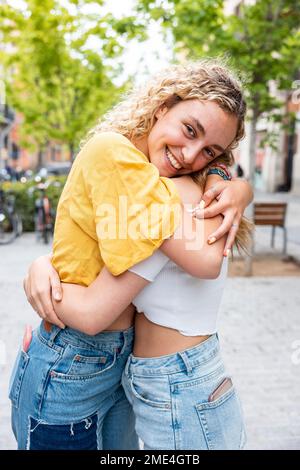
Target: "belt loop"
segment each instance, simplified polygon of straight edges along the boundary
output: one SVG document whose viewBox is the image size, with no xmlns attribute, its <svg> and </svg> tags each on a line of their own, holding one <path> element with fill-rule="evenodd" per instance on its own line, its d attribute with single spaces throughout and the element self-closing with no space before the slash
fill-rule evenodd
<svg viewBox="0 0 300 470">
<path fill-rule="evenodd" d="M 185 351 L 181 352 L 178 352 L 178 354 L 181 358 L 185 366 L 187 375 L 191 374 L 193 372 L 193 368 L 190 364 L 189 358 L 188 357 Z"/>
<path fill-rule="evenodd" d="M 61 330 L 62 329 L 55 325 L 52 325 L 52 327 L 50 335 L 48 342 L 49 346 L 51 347 L 53 344 L 56 337 Z"/>
<path fill-rule="evenodd" d="M 129 376 L 128 377 L 130 376 L 129 369 L 131 360 L 132 354 L 130 354 L 127 360 L 124 370 L 125 376 Z"/>
<path fill-rule="evenodd" d="M 123 344 L 121 348 L 120 349 L 119 353 L 121 356 L 124 352 L 127 344 L 127 339 L 126 332 L 124 331 L 122 331 L 122 336 Z"/>
</svg>

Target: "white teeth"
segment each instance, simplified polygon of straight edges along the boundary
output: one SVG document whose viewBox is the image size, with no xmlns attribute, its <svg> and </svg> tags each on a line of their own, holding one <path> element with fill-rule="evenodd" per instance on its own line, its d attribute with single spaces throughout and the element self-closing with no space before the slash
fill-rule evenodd
<svg viewBox="0 0 300 470">
<path fill-rule="evenodd" d="M 167 147 L 166 150 L 167 157 L 169 161 L 174 168 L 178 170 L 182 168 L 181 166 L 173 156 Z"/>
</svg>

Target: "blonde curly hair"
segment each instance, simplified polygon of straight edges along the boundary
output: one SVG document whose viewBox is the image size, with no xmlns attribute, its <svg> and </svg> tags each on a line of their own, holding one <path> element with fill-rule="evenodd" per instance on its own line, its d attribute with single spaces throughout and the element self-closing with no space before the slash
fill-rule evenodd
<svg viewBox="0 0 300 470">
<path fill-rule="evenodd" d="M 237 116 L 237 130 L 235 138 L 231 144 L 222 155 L 217 158 L 213 163 L 219 161 L 231 166 L 234 161 L 232 151 L 244 136 L 245 129 L 244 124 L 246 112 L 246 104 L 242 89 L 242 82 L 228 66 L 224 59 L 205 59 L 199 61 L 182 65 L 172 65 L 151 78 L 147 83 L 134 89 L 128 94 L 97 123 L 95 127 L 90 130 L 82 144 L 84 144 L 97 133 L 108 131 L 113 131 L 123 135 L 133 142 L 149 134 L 155 123 L 155 114 L 164 105 L 170 108 L 182 100 L 198 99 L 202 101 L 215 101 L 225 112 Z M 252 225 L 243 217 L 236 239 L 236 245 L 245 250 L 247 245 Z M 204 189 L 208 168 L 205 168 L 190 175 Z"/>
<path fill-rule="evenodd" d="M 236 136 L 230 147 L 232 149 L 237 146 L 238 142 L 244 135 L 244 122 L 246 110 L 246 103 L 243 95 L 241 82 L 225 64 L 224 60 L 216 59 L 206 59 L 183 65 L 172 65 L 151 78 L 145 85 L 135 88 L 128 94 L 114 107 L 102 117 L 95 127 L 90 130 L 83 144 L 97 133 L 105 131 L 114 131 L 126 136 L 129 140 L 134 141 L 148 134 L 154 125 L 156 112 L 164 105 L 171 107 L 182 100 L 198 99 L 204 101 L 214 101 L 225 111 L 238 117 L 238 123 Z"/>
</svg>

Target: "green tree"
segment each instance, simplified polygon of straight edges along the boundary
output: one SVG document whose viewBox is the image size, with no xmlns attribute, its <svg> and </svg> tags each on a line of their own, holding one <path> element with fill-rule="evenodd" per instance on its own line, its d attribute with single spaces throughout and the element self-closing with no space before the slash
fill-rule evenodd
<svg viewBox="0 0 300 470">
<path fill-rule="evenodd" d="M 75 149 L 87 130 L 116 100 L 125 87 L 116 86 L 113 81 L 115 73 L 113 68 L 107 63 L 107 59 L 116 57 L 121 53 L 122 49 L 117 40 L 117 33 L 113 34 L 110 22 L 112 16 L 85 15 L 81 13 L 82 2 L 76 1 L 71 2 L 76 8 L 72 10 L 68 9 L 55 0 L 46 0 L 42 2 L 35 0 L 26 0 L 27 10 L 19 10 L 16 6 L 0 5 L 1 30 L 5 47 L 1 54 L 0 59 L 7 71 L 7 94 L 9 102 L 14 108 L 22 113 L 24 121 L 21 127 L 23 143 L 37 147 L 41 165 L 44 151 L 50 142 L 69 145 L 71 158 Z M 96 52 L 87 45 L 91 37 L 98 39 L 98 51 Z"/>
<path fill-rule="evenodd" d="M 253 182 L 254 177 L 256 130 L 258 120 L 262 115 L 268 119 L 284 121 L 282 114 L 283 104 L 272 92 L 272 85 L 275 83 L 278 90 L 291 90 L 292 83 L 300 69 L 300 0 L 256 0 L 256 2 L 241 2 L 236 12 L 228 15 L 224 9 L 226 1 L 221 0 L 138 0 L 137 9 L 145 14 L 146 19 L 151 18 L 158 20 L 163 27 L 172 32 L 176 51 L 186 57 L 194 59 L 204 56 L 215 56 L 224 55 L 228 57 L 233 65 L 246 76 L 249 114 L 251 121 L 249 138 L 250 142 L 249 158 L 250 166 L 250 178 Z M 250 264 L 247 269 L 247 274 L 251 272 Z"/>
<path fill-rule="evenodd" d="M 290 89 L 300 65 L 300 4 L 298 0 L 258 0 L 253 3 L 241 2 L 237 12 L 227 15 L 224 9 L 226 1 L 221 0 L 139 0 L 137 8 L 148 16 L 158 20 L 163 27 L 172 31 L 176 51 L 181 53 L 190 58 L 225 55 L 236 68 L 240 70 L 246 78 L 247 86 L 248 102 L 251 118 L 251 161 L 254 165 L 256 123 L 259 117 L 263 114 L 270 118 L 278 116 L 275 112 L 282 104 L 274 95 L 272 91 L 272 83 L 276 83 L 277 88 L 281 90 Z"/>
</svg>

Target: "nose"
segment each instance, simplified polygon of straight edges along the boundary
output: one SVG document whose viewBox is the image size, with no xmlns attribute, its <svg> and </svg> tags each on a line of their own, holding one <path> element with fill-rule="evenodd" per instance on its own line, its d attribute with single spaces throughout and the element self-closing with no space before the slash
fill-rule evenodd
<svg viewBox="0 0 300 470">
<path fill-rule="evenodd" d="M 185 164 L 192 165 L 200 154 L 203 146 L 201 142 L 190 142 L 189 144 L 185 146 L 182 150 L 183 159 Z"/>
</svg>

